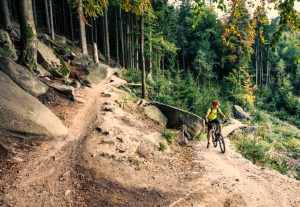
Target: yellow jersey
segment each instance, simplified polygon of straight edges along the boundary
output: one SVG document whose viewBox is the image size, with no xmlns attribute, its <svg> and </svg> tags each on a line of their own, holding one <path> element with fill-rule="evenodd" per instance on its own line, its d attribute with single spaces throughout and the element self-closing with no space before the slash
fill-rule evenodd
<svg viewBox="0 0 300 207">
<path fill-rule="evenodd" d="M 219 112 L 221 112 L 221 109 L 217 108 L 209 108 L 207 112 L 208 116 L 208 121 L 211 121 L 216 119 L 218 115 Z"/>
</svg>

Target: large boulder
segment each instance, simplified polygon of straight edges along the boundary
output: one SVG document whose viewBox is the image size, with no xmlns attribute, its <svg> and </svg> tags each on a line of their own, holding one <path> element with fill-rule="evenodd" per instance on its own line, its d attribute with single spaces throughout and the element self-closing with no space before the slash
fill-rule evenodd
<svg viewBox="0 0 300 207">
<path fill-rule="evenodd" d="M 87 55 L 84 55 L 80 53 L 78 54 L 76 54 L 75 58 L 74 56 L 74 60 L 72 60 L 71 65 L 75 65 L 75 66 L 79 65 L 87 68 L 89 65 L 93 64 L 93 60 Z"/>
<path fill-rule="evenodd" d="M 153 102 L 153 105 L 157 107 L 167 118 L 167 128 L 181 128 L 184 124 L 187 128 L 187 134 L 189 138 L 193 139 L 197 136 L 204 130 L 205 126 L 205 124 L 204 119 L 194 114 L 184 110 L 168 105 L 157 102 Z"/>
<path fill-rule="evenodd" d="M 2 29 L 0 29 L 0 56 L 7 57 L 9 57 L 15 60 L 17 59 L 17 55 L 16 50 L 8 32 Z"/>
<path fill-rule="evenodd" d="M 108 73 L 109 68 L 108 66 L 100 63 L 101 64 L 95 64 L 89 65 L 87 69 L 88 69 L 88 75 L 84 78 L 84 82 L 88 85 L 92 86 L 100 83 L 104 81 L 104 80 L 108 80 L 109 72 Z"/>
<path fill-rule="evenodd" d="M 239 105 L 235 105 L 234 104 L 233 109 L 234 118 L 239 119 L 249 119 L 250 117 L 249 113 L 245 112 L 242 107 L 238 106 Z"/>
<path fill-rule="evenodd" d="M 166 126 L 168 120 L 167 119 L 165 115 L 155 106 L 148 106 L 144 108 L 144 111 L 146 115 L 147 116 L 151 119 L 160 124 L 164 126 Z"/>
<path fill-rule="evenodd" d="M 57 137 L 66 135 L 68 133 L 68 129 L 64 126 L 59 118 L 55 115 L 46 107 L 34 97 L 30 95 L 23 90 L 4 73 L 5 72 L 0 71 L 0 128 L 5 130 L 17 132 L 30 135 L 41 136 L 45 138 L 52 137 Z"/>
<path fill-rule="evenodd" d="M 70 73 L 70 71 L 69 69 L 61 58 L 56 55 L 51 48 L 48 47 L 43 43 L 39 41 L 38 40 L 37 48 L 38 54 L 37 52 L 37 57 L 38 63 L 42 66 L 48 71 L 55 76 L 62 77 L 68 77 Z"/>
<path fill-rule="evenodd" d="M 9 59 L 4 57 L 0 57 L 0 69 L 4 72 L 15 82 L 23 89 L 27 92 L 36 97 L 40 96 L 48 91 L 48 86 L 43 83 L 39 80 L 29 71 L 25 68 L 19 65 L 13 61 Z"/>
</svg>

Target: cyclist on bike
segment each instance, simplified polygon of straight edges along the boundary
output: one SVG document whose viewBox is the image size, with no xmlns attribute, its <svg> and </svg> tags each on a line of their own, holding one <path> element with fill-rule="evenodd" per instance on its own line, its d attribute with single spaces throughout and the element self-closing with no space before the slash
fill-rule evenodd
<svg viewBox="0 0 300 207">
<path fill-rule="evenodd" d="M 219 102 L 218 100 L 214 100 L 212 103 L 212 105 L 213 107 L 208 109 L 207 113 L 205 117 L 205 120 L 208 125 L 207 138 L 207 148 L 209 148 L 210 144 L 211 130 L 214 125 L 219 124 L 220 130 L 221 133 L 221 128 L 220 121 L 218 119 L 218 114 L 220 114 L 225 121 L 227 120 L 225 115 L 224 115 L 219 107 Z"/>
</svg>

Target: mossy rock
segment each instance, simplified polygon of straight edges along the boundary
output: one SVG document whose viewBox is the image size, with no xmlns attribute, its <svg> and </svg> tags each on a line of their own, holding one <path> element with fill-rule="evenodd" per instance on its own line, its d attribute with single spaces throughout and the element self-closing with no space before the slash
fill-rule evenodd
<svg viewBox="0 0 300 207">
<path fill-rule="evenodd" d="M 17 55 L 16 50 L 12 41 L 9 34 L 5 30 L 1 29 L 0 30 L 0 57 L 8 57 L 14 60 L 18 59 L 17 58 Z"/>
<path fill-rule="evenodd" d="M 103 64 L 93 64 L 88 66 L 88 74 L 83 80 L 84 83 L 91 86 L 95 85 L 100 83 L 108 78 L 108 66 Z"/>
<path fill-rule="evenodd" d="M 70 71 L 68 67 L 64 62 L 62 58 L 58 55 L 50 48 L 46 46 L 46 45 L 39 41 L 38 42 L 38 47 L 37 45 L 38 53 L 38 63 L 42 66 L 53 75 L 59 77 L 68 77 L 70 73 Z"/>
<path fill-rule="evenodd" d="M 0 73 L 0 129 L 11 131 L 28 135 L 34 135 L 34 136 L 47 138 L 64 136 L 68 134 L 68 129 L 64 126 L 60 119 L 37 99 L 27 93 L 22 89 L 3 72 L 1 70 Z"/>
</svg>

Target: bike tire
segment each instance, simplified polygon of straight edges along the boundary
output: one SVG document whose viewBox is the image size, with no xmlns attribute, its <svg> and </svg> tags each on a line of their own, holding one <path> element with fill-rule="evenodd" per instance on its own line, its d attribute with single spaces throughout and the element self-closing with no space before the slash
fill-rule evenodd
<svg viewBox="0 0 300 207">
<path fill-rule="evenodd" d="M 218 135 L 220 136 L 219 139 L 219 144 L 221 152 L 224 154 L 226 150 L 225 143 L 225 141 L 222 135 Z"/>
<path fill-rule="evenodd" d="M 212 133 L 212 138 L 213 146 L 216 147 L 217 147 L 217 141 L 215 139 L 215 133 Z"/>
</svg>

